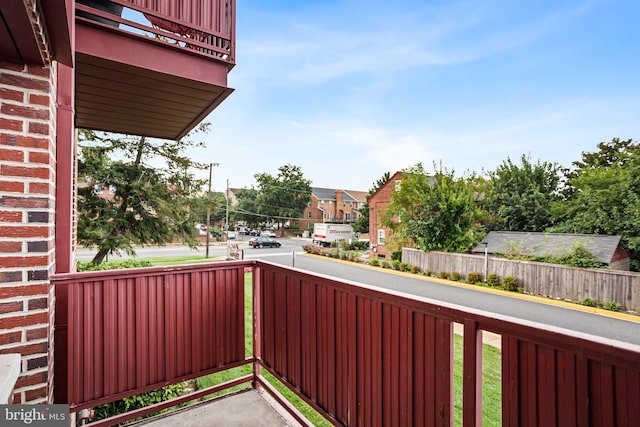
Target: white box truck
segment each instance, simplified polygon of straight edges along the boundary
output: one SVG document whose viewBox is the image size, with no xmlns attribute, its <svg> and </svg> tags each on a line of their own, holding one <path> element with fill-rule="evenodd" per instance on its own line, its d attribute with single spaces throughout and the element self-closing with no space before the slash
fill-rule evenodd
<svg viewBox="0 0 640 427">
<path fill-rule="evenodd" d="M 322 246 L 330 246 L 333 241 L 350 241 L 354 239 L 353 228 L 349 225 L 341 224 L 319 223 L 315 223 L 312 238 L 314 244 L 318 244 Z"/>
</svg>

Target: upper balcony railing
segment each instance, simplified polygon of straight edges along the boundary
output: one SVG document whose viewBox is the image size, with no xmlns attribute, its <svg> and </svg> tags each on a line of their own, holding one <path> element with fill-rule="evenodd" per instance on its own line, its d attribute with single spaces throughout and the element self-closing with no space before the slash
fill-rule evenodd
<svg viewBox="0 0 640 427">
<path fill-rule="evenodd" d="M 56 286 L 56 393 L 58 403 L 69 403 L 73 411 L 250 362 L 254 365 L 253 373 L 216 389 L 247 381 L 276 393 L 259 371 L 267 370 L 329 420 L 338 425 L 453 425 L 454 401 L 453 324 L 463 324 L 462 426 L 480 426 L 482 408 L 482 332 L 486 331 L 501 335 L 502 420 L 491 420 L 506 426 L 625 426 L 640 425 L 640 347 L 411 296 L 261 262 L 240 261 L 227 263 L 58 275 L 51 280 Z M 253 355 L 245 355 L 243 317 L 245 272 L 253 272 Z M 213 392 L 209 389 L 106 422 L 115 423 Z"/>
<path fill-rule="evenodd" d="M 232 67 L 235 63 L 235 0 L 187 0 L 179 1 L 131 0 L 77 0 L 76 5 L 76 18 L 82 22 L 101 26 L 112 31 L 122 31 L 161 42 L 178 49 L 182 49 L 227 63 Z"/>
</svg>

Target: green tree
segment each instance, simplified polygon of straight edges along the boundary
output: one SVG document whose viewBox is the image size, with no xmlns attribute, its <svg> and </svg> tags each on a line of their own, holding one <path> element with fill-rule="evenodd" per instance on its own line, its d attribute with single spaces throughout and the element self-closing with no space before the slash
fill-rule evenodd
<svg viewBox="0 0 640 427">
<path fill-rule="evenodd" d="M 509 158 L 500 165 L 490 176 L 490 183 L 485 204 L 487 210 L 492 216 L 494 222 L 488 227 L 495 230 L 520 231 L 542 231 L 552 225 L 553 218 L 551 210 L 552 203 L 559 199 L 558 192 L 560 177 L 560 166 L 554 163 L 536 161 L 534 165 L 528 156 L 522 155 L 520 164 L 515 164 Z"/>
<path fill-rule="evenodd" d="M 92 261 L 99 265 L 107 255 L 121 250 L 131 255 L 135 255 L 134 245 L 165 244 L 179 238 L 192 246 L 196 244 L 193 213 L 190 208 L 191 196 L 201 190 L 203 182 L 196 179 L 189 169 L 204 168 L 183 154 L 186 149 L 204 145 L 187 140 L 173 141 L 152 140 L 145 137 L 123 136 L 85 130 L 81 130 L 78 169 L 78 240 L 80 244 L 97 247 L 98 251 Z M 196 131 L 206 131 L 208 124 L 203 124 Z"/>
<path fill-rule="evenodd" d="M 256 215 L 257 211 L 257 204 L 256 200 L 258 196 L 258 191 L 251 189 L 241 189 L 236 193 L 237 203 L 233 208 L 234 215 L 234 219 L 238 221 L 243 221 L 251 227 L 255 227 L 257 225 L 259 216 Z"/>
<path fill-rule="evenodd" d="M 369 221 L 370 217 L 369 212 L 369 204 L 365 202 L 359 210 L 361 215 L 357 219 L 352 225 L 355 232 L 362 233 L 369 233 Z M 390 172 L 385 172 L 381 178 L 376 181 L 370 189 L 367 195 L 367 200 L 383 186 L 389 180 L 391 176 Z"/>
<path fill-rule="evenodd" d="M 588 153 L 583 152 L 581 161 L 573 162 L 574 170 L 566 173 L 567 178 L 565 198 L 553 205 L 553 212 L 558 224 L 549 231 L 613 235 L 620 235 L 623 247 L 630 250 L 632 259 L 632 269 L 640 271 L 640 146 L 631 140 L 624 141 L 614 138 L 611 142 L 598 144 L 599 151 Z"/>
<path fill-rule="evenodd" d="M 477 214 L 475 204 L 475 191 L 470 178 L 455 178 L 453 172 L 449 172 L 441 167 L 436 169 L 435 175 L 427 176 L 421 163 L 414 166 L 403 171 L 403 177 L 399 189 L 393 192 L 390 203 L 382 218 L 382 225 L 389 228 L 391 232 L 387 242 L 393 249 L 403 246 L 412 246 L 426 251 L 435 250 L 450 252 L 467 251 L 478 238 L 474 222 Z"/>
<path fill-rule="evenodd" d="M 258 195 L 256 199 L 257 211 L 267 219 L 278 219 L 279 222 L 284 219 L 294 219 L 302 217 L 304 210 L 310 201 L 311 195 L 311 180 L 305 179 L 301 167 L 293 165 L 287 164 L 279 167 L 277 176 L 272 176 L 266 173 L 262 173 L 254 175 L 259 188 Z"/>
</svg>

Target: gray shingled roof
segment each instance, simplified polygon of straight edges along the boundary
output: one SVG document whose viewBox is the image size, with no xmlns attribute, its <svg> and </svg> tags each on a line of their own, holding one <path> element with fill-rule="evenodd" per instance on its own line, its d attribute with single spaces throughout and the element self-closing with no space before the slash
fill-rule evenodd
<svg viewBox="0 0 640 427">
<path fill-rule="evenodd" d="M 518 232 L 492 231 L 471 251 L 475 253 L 484 253 L 485 249 L 483 242 L 487 243 L 487 249 L 488 253 L 501 255 L 508 254 L 531 256 L 545 256 L 558 257 L 569 251 L 576 245 L 580 245 L 592 253 L 598 262 L 609 264 L 612 260 L 614 254 L 620 243 L 620 236 L 576 234 Z"/>
<path fill-rule="evenodd" d="M 318 200 L 331 200 L 336 201 L 335 192 L 337 190 L 333 189 L 316 187 L 312 187 L 312 194 L 316 196 Z"/>
</svg>

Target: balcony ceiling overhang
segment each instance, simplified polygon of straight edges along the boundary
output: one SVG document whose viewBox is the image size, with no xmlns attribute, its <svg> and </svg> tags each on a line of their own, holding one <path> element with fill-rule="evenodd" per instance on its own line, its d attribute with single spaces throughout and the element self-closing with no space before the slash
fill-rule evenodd
<svg viewBox="0 0 640 427">
<path fill-rule="evenodd" d="M 227 76 L 229 65 L 168 44 L 158 40 L 111 30 L 76 21 L 76 85 L 75 89 L 76 127 L 175 140 L 181 138 L 197 125 L 234 90 L 227 87 Z"/>
<path fill-rule="evenodd" d="M 73 52 L 71 40 L 71 25 L 73 14 L 73 0 L 50 0 L 29 2 L 24 0 L 1 0 L 0 5 L 0 58 L 5 58 L 23 63 L 43 65 L 50 65 L 50 61 L 54 59 L 67 65 L 73 65 Z"/>
</svg>

